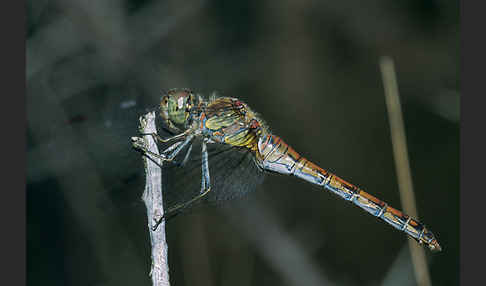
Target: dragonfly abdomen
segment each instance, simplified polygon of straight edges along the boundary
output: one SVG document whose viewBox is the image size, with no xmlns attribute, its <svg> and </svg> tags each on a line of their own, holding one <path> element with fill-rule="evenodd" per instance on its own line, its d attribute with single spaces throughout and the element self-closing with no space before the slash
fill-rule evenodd
<svg viewBox="0 0 486 286">
<path fill-rule="evenodd" d="M 327 173 L 330 174 L 330 178 L 324 186 L 327 189 L 339 195 L 345 199 L 352 202 L 369 213 L 383 220 L 397 229 L 406 233 L 419 242 L 420 244 L 424 243 L 433 251 L 440 251 L 441 247 L 434 236 L 432 232 L 427 229 L 423 224 L 400 211 L 390 206 L 386 203 L 340 178 L 333 174 Z"/>
<path fill-rule="evenodd" d="M 300 155 L 292 148 L 277 136 L 269 134 L 261 137 L 258 143 L 258 150 L 261 158 L 259 162 L 260 166 L 265 170 L 298 177 L 307 181 L 313 184 L 321 186 L 347 200 L 352 202 L 369 213 L 383 220 L 394 227 L 408 234 L 420 243 L 425 243 L 432 251 L 440 251 L 441 248 L 434 236 L 423 224 L 396 209 L 389 206 L 384 202 L 367 193 L 333 174 L 321 168 Z"/>
</svg>

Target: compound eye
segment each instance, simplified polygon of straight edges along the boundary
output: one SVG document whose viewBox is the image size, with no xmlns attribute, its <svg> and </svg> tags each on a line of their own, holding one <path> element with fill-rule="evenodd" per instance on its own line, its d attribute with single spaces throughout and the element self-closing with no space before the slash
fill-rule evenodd
<svg viewBox="0 0 486 286">
<path fill-rule="evenodd" d="M 162 99 L 161 104 L 162 102 L 162 105 L 166 106 L 168 103 L 168 96 L 164 96 Z"/>
</svg>

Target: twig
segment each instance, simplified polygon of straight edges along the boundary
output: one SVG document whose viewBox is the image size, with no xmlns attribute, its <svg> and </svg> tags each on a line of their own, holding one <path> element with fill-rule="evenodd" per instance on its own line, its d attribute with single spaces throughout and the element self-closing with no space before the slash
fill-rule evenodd
<svg viewBox="0 0 486 286">
<path fill-rule="evenodd" d="M 170 285 L 169 280 L 168 254 L 168 247 L 166 242 L 165 229 L 165 221 L 162 221 L 156 230 L 152 230 L 153 225 L 164 215 L 162 192 L 162 172 L 160 167 L 161 163 L 158 158 L 151 157 L 145 154 L 144 159 L 144 163 L 146 175 L 146 186 L 142 198 L 146 206 L 148 222 L 148 228 L 150 236 L 152 255 L 151 253 L 152 262 L 150 275 L 152 279 L 153 286 L 166 286 Z M 150 151 L 159 155 L 158 147 L 152 136 L 146 135 L 142 137 L 132 137 L 132 145 L 138 149 Z M 140 118 L 140 132 L 144 134 L 156 133 L 155 120 L 155 112 L 150 112 Z"/>
<path fill-rule="evenodd" d="M 401 201 L 403 210 L 411 216 L 418 219 L 418 214 L 416 206 L 407 148 L 406 140 L 398 89 L 395 73 L 394 64 L 391 58 L 383 56 L 380 60 L 380 64 L 385 92 L 385 96 L 390 126 L 392 143 Z M 425 255 L 424 249 L 411 238 L 408 241 L 412 259 L 416 279 L 418 286 L 430 286 L 431 282 Z"/>
</svg>

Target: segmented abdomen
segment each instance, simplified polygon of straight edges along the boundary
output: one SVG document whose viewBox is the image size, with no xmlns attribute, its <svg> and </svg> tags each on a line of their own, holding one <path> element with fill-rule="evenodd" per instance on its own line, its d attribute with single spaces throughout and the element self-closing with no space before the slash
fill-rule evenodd
<svg viewBox="0 0 486 286">
<path fill-rule="evenodd" d="M 260 163 L 261 167 L 266 170 L 283 174 L 296 176 L 317 185 L 322 186 L 326 189 L 353 203 L 373 215 L 378 217 L 394 227 L 405 232 L 420 243 L 424 243 L 433 251 L 440 251 L 441 247 L 432 233 L 421 223 L 398 210 L 389 206 L 384 202 L 367 193 L 333 174 L 323 169 L 301 156 L 297 152 L 284 142 L 279 137 L 269 134 L 260 138 L 258 144 L 258 150 L 261 158 Z"/>
</svg>

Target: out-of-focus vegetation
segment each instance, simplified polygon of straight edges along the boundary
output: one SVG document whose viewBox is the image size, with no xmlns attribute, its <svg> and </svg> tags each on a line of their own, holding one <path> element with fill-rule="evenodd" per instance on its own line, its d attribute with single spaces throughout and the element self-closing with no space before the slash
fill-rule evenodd
<svg viewBox="0 0 486 286">
<path fill-rule="evenodd" d="M 130 147 L 129 137 L 137 134 L 137 119 L 147 106 L 156 107 L 163 91 L 175 87 L 187 87 L 207 95 L 213 90 L 245 101 L 264 117 L 274 132 L 306 157 L 398 208 L 400 203 L 378 59 L 384 55 L 394 58 L 401 98 L 419 218 L 436 234 L 444 250 L 437 254 L 427 253 L 433 285 L 459 285 L 459 2 L 428 0 L 382 1 L 233 1 L 37 0 L 28 2 L 27 59 L 26 73 L 28 126 L 27 197 L 27 269 L 29 285 L 149 285 L 150 253 L 144 206 L 140 198 L 144 188 L 142 159 Z M 246 200 L 228 204 L 223 208 L 209 208 L 177 217 L 167 225 L 171 280 L 174 285 L 324 285 L 415 285 L 405 235 L 341 199 L 294 178 L 270 175 L 258 190 Z"/>
</svg>

